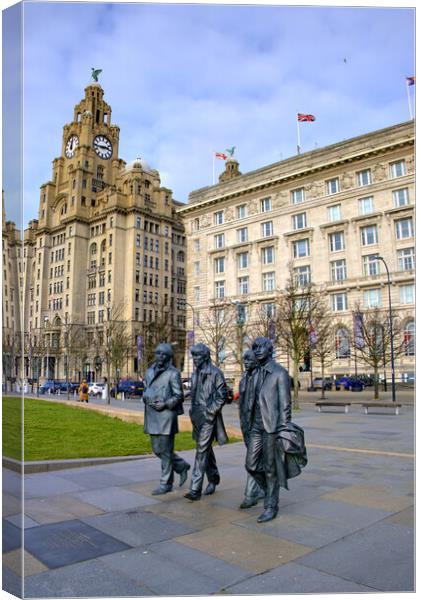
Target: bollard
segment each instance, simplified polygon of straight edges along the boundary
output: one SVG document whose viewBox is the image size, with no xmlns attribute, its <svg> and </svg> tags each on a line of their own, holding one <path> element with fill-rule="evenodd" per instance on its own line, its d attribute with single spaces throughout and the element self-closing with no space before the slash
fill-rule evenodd
<svg viewBox="0 0 421 600">
<path fill-rule="evenodd" d="M 125 395 L 124 390 L 121 394 L 121 398 L 123 402 L 125 399 Z"/>
<path fill-rule="evenodd" d="M 77 397 L 77 393 L 75 389 L 74 391 L 74 397 L 76 398 Z"/>
</svg>

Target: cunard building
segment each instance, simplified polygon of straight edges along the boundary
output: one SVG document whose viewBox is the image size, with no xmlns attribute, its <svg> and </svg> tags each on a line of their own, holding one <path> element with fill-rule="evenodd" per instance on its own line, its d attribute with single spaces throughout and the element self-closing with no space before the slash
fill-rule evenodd
<svg viewBox="0 0 421 600">
<path fill-rule="evenodd" d="M 53 160 L 51 180 L 41 185 L 38 219 L 31 221 L 25 233 L 25 251 L 30 260 L 28 266 L 28 283 L 25 292 L 25 342 L 26 376 L 65 378 L 67 370 L 69 379 L 77 379 L 83 374 L 93 380 L 102 378 L 106 373 L 104 361 L 112 353 L 121 353 L 112 363 L 119 376 L 135 377 L 143 372 L 150 345 L 158 338 L 173 342 L 176 354 L 175 363 L 181 368 L 183 359 L 185 316 L 185 235 L 181 218 L 175 211 L 181 205 L 173 199 L 171 191 L 161 185 L 159 173 L 140 158 L 127 163 L 119 157 L 119 127 L 113 123 L 111 107 L 104 99 L 104 92 L 100 84 L 94 81 L 85 88 L 85 96 L 74 108 L 72 120 L 63 127 L 61 155 Z"/>
<path fill-rule="evenodd" d="M 269 317 L 274 312 L 277 290 L 285 288 L 291 267 L 297 281 L 304 286 L 310 281 L 324 289 L 335 323 L 335 355 L 327 373 L 339 375 L 371 372 L 366 364 L 355 365 L 350 350 L 353 327 L 353 311 L 356 305 L 366 309 L 378 307 L 388 311 L 388 284 L 386 271 L 378 256 L 382 256 L 390 271 L 392 309 L 401 319 L 404 351 L 395 361 L 398 380 L 409 380 L 414 376 L 415 331 L 414 308 L 415 239 L 414 218 L 415 197 L 414 178 L 414 125 L 412 121 L 370 133 L 287 159 L 252 172 L 241 174 L 238 161 L 230 156 L 218 184 L 190 192 L 188 204 L 177 211 L 184 221 L 187 235 L 188 277 L 188 330 L 194 333 L 196 341 L 203 339 L 203 325 L 209 317 L 209 307 L 235 304 L 243 307 L 242 319 L 251 323 L 262 306 Z M 221 351 L 225 373 L 238 376 L 238 363 L 222 336 Z M 278 354 L 287 367 L 290 357 Z M 389 364 L 386 377 L 391 377 Z"/>
</svg>

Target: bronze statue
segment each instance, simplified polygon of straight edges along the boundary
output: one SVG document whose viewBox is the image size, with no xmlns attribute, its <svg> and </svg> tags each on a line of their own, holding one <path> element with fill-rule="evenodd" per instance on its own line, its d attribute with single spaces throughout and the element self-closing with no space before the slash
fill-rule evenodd
<svg viewBox="0 0 421 600">
<path fill-rule="evenodd" d="M 287 479 L 297 476 L 307 461 L 303 430 L 291 421 L 291 407 L 290 378 L 288 372 L 272 359 L 273 347 L 271 339 L 260 337 L 254 340 L 252 348 L 258 362 L 258 367 L 253 375 L 254 383 L 249 392 L 249 401 L 251 408 L 247 423 L 250 433 L 246 459 L 246 469 L 265 492 L 264 511 L 258 518 L 258 523 L 273 520 L 278 514 L 279 493 L 280 485 L 288 490 Z"/>
<path fill-rule="evenodd" d="M 222 371 L 211 362 L 210 351 L 206 345 L 199 343 L 190 348 L 195 368 L 192 376 L 191 395 L 191 406 L 190 415 L 193 427 L 193 437 L 196 442 L 196 453 L 189 491 L 185 496 L 188 500 L 195 501 L 201 498 L 203 483 L 205 472 L 208 480 L 208 484 L 205 490 L 204 495 L 213 494 L 220 481 L 220 478 L 212 445 L 213 440 L 217 440 L 220 445 L 227 443 L 228 439 L 225 429 L 221 412 L 223 406 L 227 398 L 227 386 Z"/>
<path fill-rule="evenodd" d="M 174 452 L 174 441 L 175 435 L 178 431 L 178 415 L 183 414 L 183 402 L 184 398 L 180 373 L 172 364 L 173 350 L 170 344 L 163 343 L 158 345 L 155 351 L 155 362 L 147 370 L 145 376 L 145 387 L 143 398 L 145 404 L 144 431 L 150 435 L 153 453 L 161 459 L 161 471 L 160 486 L 151 492 L 154 496 L 171 492 L 173 485 L 174 471 L 180 475 L 180 487 L 186 480 L 190 465 Z"/>
<path fill-rule="evenodd" d="M 245 372 L 240 381 L 239 388 L 239 406 L 240 424 L 245 444 L 248 448 L 250 437 L 250 429 L 252 404 L 254 380 L 253 374 L 258 365 L 257 360 L 252 350 L 248 349 L 243 353 L 243 360 Z M 264 498 L 264 493 L 254 478 L 247 472 L 247 479 L 245 489 L 244 498 L 240 506 L 241 509 L 247 509 L 257 504 L 259 499 Z"/>
</svg>

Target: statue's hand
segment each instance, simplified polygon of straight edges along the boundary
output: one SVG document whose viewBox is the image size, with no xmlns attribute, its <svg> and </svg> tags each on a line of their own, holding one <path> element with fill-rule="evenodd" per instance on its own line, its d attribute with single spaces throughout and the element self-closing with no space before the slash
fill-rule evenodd
<svg viewBox="0 0 421 600">
<path fill-rule="evenodd" d="M 161 411 L 165 409 L 165 402 L 161 400 L 155 400 L 153 403 L 153 408 L 158 411 Z"/>
</svg>

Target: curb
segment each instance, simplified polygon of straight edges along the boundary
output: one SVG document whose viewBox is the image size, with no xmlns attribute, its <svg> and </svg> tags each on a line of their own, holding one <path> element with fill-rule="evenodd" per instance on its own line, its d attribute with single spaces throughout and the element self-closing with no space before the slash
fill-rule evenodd
<svg viewBox="0 0 421 600">
<path fill-rule="evenodd" d="M 75 468 L 100 465 L 118 462 L 124 462 L 144 459 L 154 457 L 151 454 L 147 455 L 137 455 L 114 457 L 86 458 L 43 461 L 31 461 L 23 462 L 7 457 L 3 457 L 2 462 L 3 467 L 10 469 L 23 475 L 35 473 L 54 471 L 71 468 Z"/>
</svg>

